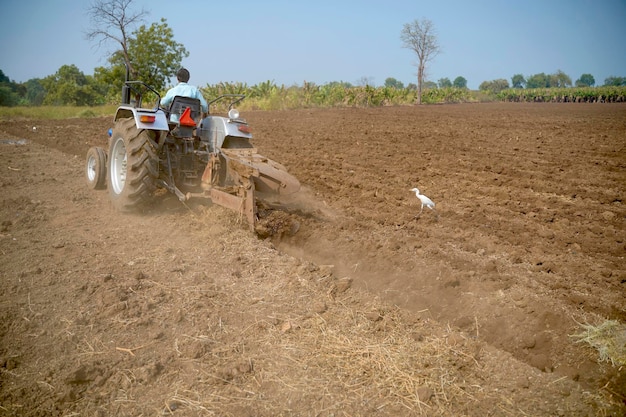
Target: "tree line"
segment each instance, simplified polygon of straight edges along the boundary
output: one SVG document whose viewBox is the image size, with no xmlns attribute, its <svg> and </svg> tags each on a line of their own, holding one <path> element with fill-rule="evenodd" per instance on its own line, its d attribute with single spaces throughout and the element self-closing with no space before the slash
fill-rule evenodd
<svg viewBox="0 0 626 417">
<path fill-rule="evenodd" d="M 572 84 L 572 78 L 559 69 L 556 73 L 550 74 L 540 73 L 525 77 L 521 74 L 516 74 L 512 76 L 510 85 L 507 79 L 498 79 L 489 81 L 485 81 L 480 84 L 479 90 L 497 93 L 510 88 L 515 89 L 559 88 L 580 87 L 593 87 L 597 84 L 593 75 L 588 73 L 583 74 Z M 626 77 L 609 76 L 604 81 L 603 87 L 615 87 L 626 86 Z"/>
<path fill-rule="evenodd" d="M 124 80 L 124 67 L 98 68 L 94 75 L 85 75 L 76 65 L 63 65 L 56 73 L 40 79 L 36 78 L 20 83 L 10 80 L 0 68 L 0 106 L 95 106 L 120 103 L 121 87 Z M 388 77 L 382 86 L 376 87 L 364 81 L 354 84 L 343 81 L 331 82 L 321 85 L 304 81 L 302 85 L 280 86 L 269 80 L 250 86 L 244 83 L 219 83 L 200 87 L 207 98 L 226 93 L 244 94 L 260 102 L 277 101 L 277 90 L 284 98 L 289 97 L 290 107 L 310 105 L 328 106 L 339 105 L 376 105 L 407 104 L 418 101 L 418 87 L 411 82 L 407 85 L 393 77 Z M 602 86 L 595 87 L 595 78 L 590 74 L 584 74 L 574 83 L 561 70 L 553 74 L 537 74 L 527 77 L 517 74 L 512 77 L 510 82 L 504 78 L 480 83 L 479 91 L 491 95 L 493 100 L 523 101 L 522 97 L 535 97 L 533 101 L 550 96 L 601 97 L 600 87 L 626 87 L 626 77 L 607 77 Z M 452 81 L 448 78 L 442 78 L 437 81 L 423 81 L 422 102 L 429 103 L 475 101 L 475 96 L 467 87 L 467 80 L 459 75 Z M 163 80 L 158 91 L 165 92 L 166 85 Z"/>
</svg>

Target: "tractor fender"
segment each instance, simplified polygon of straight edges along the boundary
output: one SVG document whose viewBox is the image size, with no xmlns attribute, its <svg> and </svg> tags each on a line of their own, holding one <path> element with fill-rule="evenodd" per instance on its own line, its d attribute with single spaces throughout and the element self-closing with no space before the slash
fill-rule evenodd
<svg viewBox="0 0 626 417">
<path fill-rule="evenodd" d="M 248 126 L 243 120 L 232 120 L 228 118 L 219 116 L 207 116 L 200 123 L 199 135 L 202 139 L 210 142 L 213 149 L 218 149 L 222 147 L 226 137 L 235 137 L 248 139 L 252 139 L 252 134 L 248 132 L 241 130 L 239 126 Z"/>
<path fill-rule="evenodd" d="M 135 108 L 131 106 L 120 106 L 117 110 L 114 121 L 121 119 L 134 118 L 137 129 L 141 129 L 165 131 L 169 131 L 169 128 L 166 116 L 163 110 L 159 109 L 158 110 L 142 109 Z M 153 122 L 147 121 L 142 121 L 142 116 L 146 116 L 150 119 L 154 118 Z"/>
</svg>

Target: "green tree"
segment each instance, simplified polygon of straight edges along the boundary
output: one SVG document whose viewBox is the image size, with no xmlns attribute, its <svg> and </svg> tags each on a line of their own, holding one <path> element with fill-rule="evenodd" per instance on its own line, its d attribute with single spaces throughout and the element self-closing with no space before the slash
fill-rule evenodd
<svg viewBox="0 0 626 417">
<path fill-rule="evenodd" d="M 56 73 L 41 80 L 41 84 L 45 91 L 45 96 L 43 100 L 43 104 L 54 105 L 72 105 L 81 106 L 98 104 L 102 104 L 102 97 L 94 87 L 93 77 L 84 75 L 75 65 L 63 65 Z"/>
<path fill-rule="evenodd" d="M 417 96 L 417 104 L 421 104 L 422 100 L 422 91 L 427 64 L 440 52 L 440 48 L 433 23 L 429 20 L 424 19 L 420 20 L 415 20 L 411 23 L 404 24 L 400 37 L 403 43 L 403 47 L 411 50 L 416 54 L 418 61 L 416 65 L 418 69 L 417 72 L 418 91 Z"/>
<path fill-rule="evenodd" d="M 125 79 L 125 67 L 122 65 L 114 65 L 110 67 L 96 67 L 94 71 L 94 80 L 98 88 L 102 92 L 105 102 L 113 104 L 120 103 L 121 99 L 122 86 L 123 86 Z"/>
<path fill-rule="evenodd" d="M 181 66 L 182 59 L 190 55 L 183 45 L 175 41 L 173 32 L 164 18 L 158 23 L 153 23 L 148 27 L 142 25 L 128 37 L 126 53 L 132 62 L 133 72 L 130 79 L 142 81 L 157 91 L 163 91 L 171 78 Z M 126 56 L 123 50 L 118 50 L 109 59 L 110 67 L 98 67 L 95 71 L 95 78 L 98 84 L 104 86 L 107 101 L 118 101 L 121 96 L 121 90 L 125 77 L 125 68 Z"/>
<path fill-rule="evenodd" d="M 524 88 L 524 85 L 526 85 L 526 81 L 523 75 L 521 74 L 515 74 L 511 79 L 511 84 L 512 88 Z"/>
<path fill-rule="evenodd" d="M 479 90 L 484 91 L 488 91 L 494 93 L 498 93 L 501 91 L 509 88 L 509 82 L 505 79 L 497 79 L 495 80 L 482 82 L 479 87 Z"/>
<path fill-rule="evenodd" d="M 535 74 L 529 77 L 526 81 L 526 88 L 544 88 L 549 87 L 549 77 L 544 73 L 538 73 L 540 74 Z"/>
<path fill-rule="evenodd" d="M 551 74 L 549 77 L 549 87 L 557 88 L 570 87 L 572 86 L 572 82 L 570 77 L 562 71 L 558 70 L 555 74 Z"/>
<path fill-rule="evenodd" d="M 394 78 L 390 77 L 386 79 L 384 85 L 386 86 L 384 87 L 389 87 L 398 89 L 402 89 L 404 88 L 404 84 L 400 81 L 399 81 Z"/>
<path fill-rule="evenodd" d="M 11 81 L 4 73 L 0 68 L 0 83 L 11 83 Z"/>
<path fill-rule="evenodd" d="M 558 70 L 556 73 L 548 75 L 544 73 L 535 74 L 529 77 L 526 82 L 526 88 L 549 88 L 566 87 L 570 87 L 572 84 L 571 78 L 561 70 Z"/>
<path fill-rule="evenodd" d="M 28 80 L 25 84 L 26 90 L 26 96 L 25 98 L 28 104 L 36 106 L 42 105 L 45 97 L 45 90 L 41 82 L 42 80 L 37 78 Z"/>
<path fill-rule="evenodd" d="M 604 82 L 604 86 L 626 86 L 626 77 L 621 77 L 611 76 L 606 78 Z"/>
<path fill-rule="evenodd" d="M 445 77 L 440 79 L 439 79 L 437 83 L 440 89 L 441 88 L 445 88 L 452 87 L 452 83 L 449 78 Z"/>
<path fill-rule="evenodd" d="M 437 89 L 438 87 L 437 83 L 436 83 L 433 81 L 424 81 L 423 89 L 425 90 L 432 89 Z"/>
<path fill-rule="evenodd" d="M 189 53 L 182 44 L 175 41 L 173 31 L 167 24 L 166 19 L 162 18 L 159 23 L 152 23 L 149 28 L 143 25 L 133 33 L 134 37 L 130 38 L 128 44 L 128 53 L 132 60 L 136 78 L 151 86 L 158 91 L 164 89 L 169 78 L 174 75 L 181 66 L 183 58 L 188 57 Z"/>
<path fill-rule="evenodd" d="M 16 84 L 12 81 L 0 70 L 0 106 L 14 106 L 18 104 L 20 99 L 19 95 L 16 93 L 17 88 Z"/>
<path fill-rule="evenodd" d="M 578 87 L 590 87 L 595 85 L 595 80 L 593 76 L 593 75 L 586 73 L 581 75 L 581 77 L 577 80 L 576 81 L 575 85 Z"/>
<path fill-rule="evenodd" d="M 0 83 L 0 106 L 16 106 L 19 102 L 19 98 L 11 88 L 5 84 Z"/>
<path fill-rule="evenodd" d="M 453 84 L 453 86 L 457 88 L 466 89 L 467 87 L 467 81 L 464 77 L 460 76 L 458 76 L 454 79 Z"/>
</svg>

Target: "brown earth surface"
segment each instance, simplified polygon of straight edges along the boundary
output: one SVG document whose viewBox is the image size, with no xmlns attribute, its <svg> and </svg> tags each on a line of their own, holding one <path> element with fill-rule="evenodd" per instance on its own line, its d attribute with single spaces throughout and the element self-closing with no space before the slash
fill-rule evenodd
<svg viewBox="0 0 626 417">
<path fill-rule="evenodd" d="M 257 235 L 235 214 L 203 200 L 180 203 L 170 195 L 160 196 L 149 211 L 135 215 L 120 215 L 109 205 L 107 192 L 88 189 L 84 176 L 84 159 L 89 146 L 105 146 L 112 118 L 49 120 L 2 120 L 0 126 L 0 416 L 366 416 L 429 415 L 458 416 L 617 416 L 626 414 L 626 367 L 602 360 L 598 351 L 576 337 L 583 324 L 598 324 L 608 319 L 626 323 L 626 104 L 502 104 L 498 103 L 388 108 L 243 112 L 252 127 L 259 152 L 283 164 L 303 183 L 303 190 L 276 210 L 263 206 Z M 418 218 L 420 203 L 409 190 L 415 186 L 437 203 L 435 212 L 426 209 Z"/>
</svg>

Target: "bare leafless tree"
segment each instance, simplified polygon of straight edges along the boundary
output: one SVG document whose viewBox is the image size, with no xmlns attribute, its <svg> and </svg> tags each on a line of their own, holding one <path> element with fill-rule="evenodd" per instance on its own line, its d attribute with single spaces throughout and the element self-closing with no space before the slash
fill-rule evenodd
<svg viewBox="0 0 626 417">
<path fill-rule="evenodd" d="M 374 78 L 372 77 L 362 76 L 362 78 L 361 76 L 357 82 L 357 85 L 362 86 L 374 86 Z"/>
<path fill-rule="evenodd" d="M 134 0 L 94 0 L 86 11 L 90 18 L 91 27 L 85 34 L 87 40 L 97 43 L 98 47 L 105 43 L 112 41 L 119 44 L 127 66 L 132 75 L 134 73 L 133 68 L 129 58 L 128 49 L 128 38 L 131 31 L 138 23 L 142 22 L 149 12 L 143 9 L 137 12 L 131 10 L 131 5 Z"/>
<path fill-rule="evenodd" d="M 435 57 L 440 52 L 440 48 L 437 39 L 433 23 L 429 20 L 423 19 L 421 20 L 416 20 L 411 23 L 404 24 L 401 34 L 401 38 L 404 47 L 413 51 L 417 55 L 418 61 L 416 64 L 417 68 L 418 94 L 417 103 L 421 105 L 422 99 L 422 89 L 426 67 L 427 63 Z"/>
</svg>

